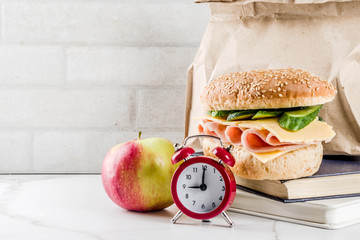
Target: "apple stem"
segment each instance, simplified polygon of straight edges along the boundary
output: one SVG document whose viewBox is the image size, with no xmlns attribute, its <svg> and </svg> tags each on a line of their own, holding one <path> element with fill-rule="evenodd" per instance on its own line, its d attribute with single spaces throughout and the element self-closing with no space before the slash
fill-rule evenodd
<svg viewBox="0 0 360 240">
<path fill-rule="evenodd" d="M 139 141 L 141 138 L 142 131 L 139 131 L 138 136 Z"/>
</svg>

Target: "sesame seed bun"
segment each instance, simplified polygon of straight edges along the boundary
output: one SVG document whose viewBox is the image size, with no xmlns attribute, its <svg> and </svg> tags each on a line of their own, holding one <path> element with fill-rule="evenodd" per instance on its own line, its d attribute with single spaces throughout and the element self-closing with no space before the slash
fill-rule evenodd
<svg viewBox="0 0 360 240">
<path fill-rule="evenodd" d="M 318 170 L 322 161 L 323 153 L 323 148 L 320 142 L 308 146 L 297 149 L 281 155 L 280 156 L 265 163 L 259 161 L 247 151 L 241 147 L 235 146 L 231 153 L 234 157 L 236 161 L 235 166 L 231 168 L 232 171 L 236 176 L 247 179 L 260 180 L 281 180 L 292 179 L 314 175 Z M 203 149 L 204 155 L 215 157 L 211 150 L 219 145 L 218 141 L 210 139 L 205 139 L 203 143 Z"/>
<path fill-rule="evenodd" d="M 205 88 L 201 96 L 203 107 L 207 110 L 231 110 L 254 109 L 288 108 L 292 107 L 309 106 L 323 104 L 332 101 L 335 97 L 336 91 L 333 85 L 329 82 L 319 78 L 308 72 L 302 70 L 289 68 L 291 69 L 262 70 L 232 73 L 222 76 L 210 82 Z"/>
</svg>

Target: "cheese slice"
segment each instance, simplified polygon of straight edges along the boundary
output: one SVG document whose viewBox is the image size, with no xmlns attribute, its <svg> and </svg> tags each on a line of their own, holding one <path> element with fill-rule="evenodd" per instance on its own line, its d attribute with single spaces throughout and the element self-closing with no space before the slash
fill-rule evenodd
<svg viewBox="0 0 360 240">
<path fill-rule="evenodd" d="M 277 151 L 265 153 L 255 153 L 248 151 L 244 148 L 241 148 L 244 150 L 248 152 L 256 158 L 263 163 L 265 163 L 271 160 L 284 154 L 288 152 L 293 151 L 293 148 L 292 150 L 282 151 Z"/>
<path fill-rule="evenodd" d="M 280 126 L 278 122 L 278 118 L 270 118 L 255 120 L 231 121 L 227 121 L 224 119 L 215 118 L 206 116 L 202 119 L 206 119 L 225 125 L 237 126 L 241 128 L 252 128 L 260 130 L 265 129 L 274 134 L 281 142 L 300 143 L 304 143 L 304 144 L 323 141 L 329 142 L 336 135 L 331 126 L 329 126 L 326 122 L 320 121 L 317 118 L 304 128 L 300 130 L 296 131 L 291 131 L 284 129 Z"/>
</svg>

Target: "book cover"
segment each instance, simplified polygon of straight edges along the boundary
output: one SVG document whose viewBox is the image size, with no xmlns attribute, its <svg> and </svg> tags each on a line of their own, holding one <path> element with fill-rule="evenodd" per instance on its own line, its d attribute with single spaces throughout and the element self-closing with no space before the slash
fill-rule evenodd
<svg viewBox="0 0 360 240">
<path fill-rule="evenodd" d="M 325 155 L 323 158 L 322 162 L 318 171 L 318 172 L 313 175 L 308 177 L 303 177 L 306 178 L 313 178 L 318 177 L 333 176 L 360 173 L 360 156 L 355 156 L 333 155 Z M 288 180 L 284 180 L 281 182 L 290 181 Z"/>
<path fill-rule="evenodd" d="M 229 210 L 229 211 L 256 216 L 310 226 L 328 229 L 338 229 L 355 224 L 360 223 L 360 197 L 319 200 L 304 202 L 299 202 L 288 204 L 278 201 L 249 193 L 241 190 L 237 190 L 235 199 Z"/>
<path fill-rule="evenodd" d="M 355 174 L 360 174 L 360 156 L 325 156 L 322 162 L 318 172 L 311 176 L 302 178 L 300 179 L 314 178 L 327 177 L 344 175 Z M 360 188 L 359 193 L 347 194 L 342 194 L 327 196 L 307 198 L 286 199 L 277 197 L 245 187 L 246 186 L 237 185 L 237 188 L 247 192 L 269 198 L 286 203 L 300 202 L 317 200 L 326 199 L 336 198 L 353 197 L 360 196 Z M 284 183 L 288 181 L 294 181 L 292 180 L 283 180 L 280 182 Z"/>
</svg>

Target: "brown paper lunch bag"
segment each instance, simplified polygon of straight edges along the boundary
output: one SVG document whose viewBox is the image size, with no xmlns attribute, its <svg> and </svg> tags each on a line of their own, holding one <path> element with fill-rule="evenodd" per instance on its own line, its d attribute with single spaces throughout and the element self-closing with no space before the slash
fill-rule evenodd
<svg viewBox="0 0 360 240">
<path fill-rule="evenodd" d="M 293 67 L 309 71 L 320 77 L 333 83 L 337 89 L 338 93 L 335 100 L 324 105 L 320 115 L 329 125 L 333 126 L 337 136 L 329 143 L 324 144 L 324 154 L 343 154 L 360 155 L 360 1 L 318 1 L 314 0 L 292 1 L 283 0 L 243 1 L 198 1 L 202 2 L 210 2 L 211 17 L 198 51 L 194 60 L 188 71 L 186 107 L 185 136 L 197 133 L 197 120 L 193 119 L 204 114 L 200 101 L 200 95 L 206 83 L 221 75 L 232 72 L 256 69 Z"/>
</svg>

